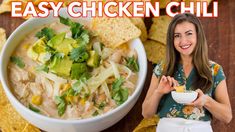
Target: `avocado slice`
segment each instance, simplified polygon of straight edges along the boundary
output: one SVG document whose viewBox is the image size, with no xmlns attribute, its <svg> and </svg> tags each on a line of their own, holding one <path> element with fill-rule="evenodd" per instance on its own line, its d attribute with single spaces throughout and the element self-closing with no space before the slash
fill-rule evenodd
<svg viewBox="0 0 235 132">
<path fill-rule="evenodd" d="M 89 55 L 90 57 L 87 61 L 87 65 L 91 67 L 98 67 L 100 63 L 100 59 L 101 59 L 97 52 L 93 50 L 91 51 L 89 51 Z"/>
<path fill-rule="evenodd" d="M 76 42 L 74 39 L 66 38 L 62 41 L 62 43 L 57 44 L 55 47 L 55 49 L 59 52 L 61 52 L 65 54 L 66 56 L 73 48 L 72 44 L 75 44 Z"/>
<path fill-rule="evenodd" d="M 54 37 L 49 41 L 47 45 L 48 45 L 57 51 L 66 54 L 64 55 L 68 55 L 69 52 L 73 49 L 76 44 L 77 46 L 77 41 L 73 39 L 69 38 L 65 38 L 65 33 L 60 33 L 62 34 L 59 34 Z"/>
<path fill-rule="evenodd" d="M 55 49 L 56 45 L 62 43 L 63 39 L 64 40 L 66 33 L 61 33 L 55 36 L 50 40 L 48 41 L 47 45 Z"/>
<path fill-rule="evenodd" d="M 88 67 L 87 69 L 86 63 L 75 63 L 72 65 L 71 72 L 71 77 L 72 79 L 76 79 L 79 80 L 79 78 L 88 72 Z"/>
<path fill-rule="evenodd" d="M 29 57 L 36 61 L 39 55 L 39 54 L 34 51 L 32 47 L 30 47 L 27 51 L 27 53 L 28 57 Z"/>
<path fill-rule="evenodd" d="M 71 69 L 72 65 L 73 62 L 70 60 L 68 56 L 66 56 L 63 58 L 54 57 L 53 60 L 49 66 L 50 71 L 60 76 L 63 76 L 68 77 L 70 74 Z"/>
<path fill-rule="evenodd" d="M 33 45 L 33 46 L 30 47 L 27 51 L 27 55 L 34 60 L 37 60 L 41 52 L 42 53 L 46 52 L 46 46 L 45 41 L 46 43 L 46 38 L 44 37 L 36 41 Z"/>
</svg>

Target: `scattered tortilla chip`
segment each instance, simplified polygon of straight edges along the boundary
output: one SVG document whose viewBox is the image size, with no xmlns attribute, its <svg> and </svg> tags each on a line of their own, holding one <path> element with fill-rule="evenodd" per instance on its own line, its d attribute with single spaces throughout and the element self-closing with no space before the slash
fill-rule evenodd
<svg viewBox="0 0 235 132">
<path fill-rule="evenodd" d="M 3 89 L 1 83 L 0 84 L 0 98 L 1 96 L 0 102 L 0 106 L 3 106 L 7 104 L 8 103 L 9 103 Z M 1 110 L 0 109 L 0 111 L 1 111 Z"/>
<path fill-rule="evenodd" d="M 0 6 L 0 14 L 7 12 L 11 12 L 11 2 L 15 0 L 4 0 Z M 31 0 L 17 0 L 23 2 L 22 6 L 21 7 L 23 10 L 25 7 L 27 2 Z M 27 19 L 28 19 L 33 16 L 30 16 L 32 15 L 25 17 L 22 18 Z"/>
<path fill-rule="evenodd" d="M 140 38 L 142 42 L 146 41 L 147 39 L 147 30 L 144 22 L 142 18 L 130 18 L 131 22 L 142 31 L 141 32 Z"/>
<path fill-rule="evenodd" d="M 4 132 L 40 132 L 40 130 L 39 129 L 35 127 L 30 124 L 19 115 L 11 105 L 9 101 L 8 101 L 1 84 L 0 85 L 0 98 L 1 96 L 0 103 L 0 130 Z"/>
<path fill-rule="evenodd" d="M 159 2 L 159 6 L 161 10 L 162 9 L 166 8 L 167 4 L 174 1 L 175 2 L 179 2 L 182 0 L 151 0 L 151 3 L 154 5 L 155 2 Z"/>
<path fill-rule="evenodd" d="M 159 119 L 160 119 L 158 115 L 155 115 L 151 118 L 145 119 L 145 118 L 141 121 L 139 125 L 132 131 L 134 132 L 156 132 L 156 126 L 159 121 Z"/>
<path fill-rule="evenodd" d="M 24 3 L 22 4 L 25 4 L 29 1 L 33 1 L 31 0 L 3 0 L 3 1 L 0 6 L 0 14 L 6 12 L 11 12 L 11 2 L 14 1 L 20 1 Z"/>
<path fill-rule="evenodd" d="M 123 44 L 132 39 L 137 38 L 140 36 L 141 32 L 128 18 L 110 18 L 105 17 L 101 18 L 94 18 L 92 21 L 92 29 L 99 37 L 102 42 L 108 47 L 116 48 L 122 44 Z"/>
<path fill-rule="evenodd" d="M 0 14 L 4 13 L 5 12 L 10 12 L 11 11 L 11 7 L 10 2 L 12 0 L 3 0 L 0 6 Z"/>
<path fill-rule="evenodd" d="M 1 4 L 0 7 L 0 14 L 4 13 L 5 12 L 10 12 L 11 11 L 11 7 L 10 6 L 5 4 Z"/>
<path fill-rule="evenodd" d="M 148 60 L 153 63 L 155 64 L 159 63 L 163 61 L 163 62 L 165 61 L 166 49 L 166 45 L 160 43 L 152 40 L 148 40 L 144 42 L 144 46 L 147 56 Z"/>
<path fill-rule="evenodd" d="M 155 40 L 164 44 L 166 44 L 166 38 L 167 34 L 168 26 L 170 23 L 172 18 L 168 16 L 161 16 L 157 18 L 152 18 L 153 22 L 153 24 L 152 24 L 150 29 L 148 38 L 153 39 L 151 40 Z"/>
<path fill-rule="evenodd" d="M 0 53 L 3 46 L 6 41 L 6 34 L 4 29 L 2 28 L 0 28 Z"/>
</svg>

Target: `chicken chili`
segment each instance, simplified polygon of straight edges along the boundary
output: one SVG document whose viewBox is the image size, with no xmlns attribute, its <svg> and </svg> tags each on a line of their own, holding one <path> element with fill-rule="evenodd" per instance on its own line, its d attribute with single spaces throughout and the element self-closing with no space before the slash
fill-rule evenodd
<svg viewBox="0 0 235 132">
<path fill-rule="evenodd" d="M 96 116 L 107 112 L 117 107 L 126 101 L 133 92 L 137 81 L 139 68 L 137 60 L 137 55 L 136 51 L 130 48 L 125 44 L 115 49 L 106 47 L 99 41 L 98 37 L 83 25 L 79 23 L 74 22 L 67 18 L 60 17 L 60 21 L 47 25 L 28 35 L 24 39 L 15 50 L 10 59 L 8 66 L 10 84 L 13 92 L 20 102 L 31 110 L 38 113 L 51 117 L 65 119 L 81 119 Z"/>
</svg>

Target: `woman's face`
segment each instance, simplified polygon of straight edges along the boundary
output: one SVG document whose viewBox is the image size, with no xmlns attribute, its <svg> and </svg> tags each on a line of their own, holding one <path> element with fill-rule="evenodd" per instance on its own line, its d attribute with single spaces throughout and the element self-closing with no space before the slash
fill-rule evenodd
<svg viewBox="0 0 235 132">
<path fill-rule="evenodd" d="M 194 24 L 186 21 L 176 25 L 174 33 L 174 46 L 176 49 L 181 55 L 182 56 L 191 56 L 191 55 L 194 50 L 197 43 L 197 35 L 196 30 Z"/>
</svg>

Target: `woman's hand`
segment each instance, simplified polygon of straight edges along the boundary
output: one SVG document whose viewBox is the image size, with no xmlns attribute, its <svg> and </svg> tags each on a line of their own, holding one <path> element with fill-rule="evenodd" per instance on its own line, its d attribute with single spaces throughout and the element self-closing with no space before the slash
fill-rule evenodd
<svg viewBox="0 0 235 132">
<path fill-rule="evenodd" d="M 208 98 L 208 96 L 204 94 L 201 90 L 202 89 L 197 89 L 196 91 L 198 94 L 198 96 L 196 100 L 189 104 L 187 105 L 192 105 L 197 107 L 200 108 L 204 107 L 204 106 L 206 103 L 208 99 L 207 96 Z"/>
<path fill-rule="evenodd" d="M 157 92 L 163 95 L 168 93 L 173 90 L 174 90 L 174 86 L 178 86 L 179 85 L 177 81 L 172 77 L 168 76 L 167 77 L 163 75 L 156 90 Z"/>
<path fill-rule="evenodd" d="M 144 117 L 145 118 L 149 118 L 153 116 L 156 112 L 158 108 L 159 103 L 161 99 L 164 94 L 168 93 L 174 89 L 175 88 L 172 86 L 177 86 L 178 84 L 178 82 L 173 78 L 169 76 L 168 77 L 164 76 L 163 75 L 161 79 L 159 82 L 159 78 L 155 77 L 157 76 L 153 74 L 152 77 L 149 89 L 148 90 L 148 91 L 142 106 L 142 114 Z M 150 106 L 152 107 L 149 107 Z"/>
</svg>

